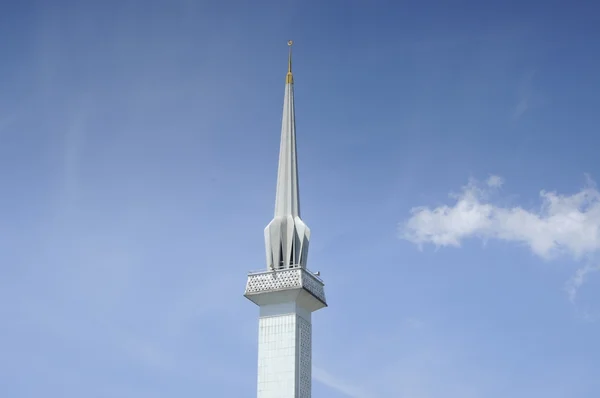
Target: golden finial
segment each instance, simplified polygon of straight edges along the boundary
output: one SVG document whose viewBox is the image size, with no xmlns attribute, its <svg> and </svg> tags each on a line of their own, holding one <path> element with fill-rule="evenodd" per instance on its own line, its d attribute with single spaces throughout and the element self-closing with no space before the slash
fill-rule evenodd
<svg viewBox="0 0 600 398">
<path fill-rule="evenodd" d="M 288 44 L 289 48 L 288 63 L 288 71 L 286 77 L 286 84 L 291 84 L 293 83 L 292 66 L 292 49 L 293 41 L 289 39 Z"/>
</svg>

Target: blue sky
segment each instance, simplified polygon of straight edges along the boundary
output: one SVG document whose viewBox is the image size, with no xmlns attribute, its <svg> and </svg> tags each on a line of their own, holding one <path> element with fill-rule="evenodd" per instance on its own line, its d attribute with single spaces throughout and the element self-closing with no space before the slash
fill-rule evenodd
<svg viewBox="0 0 600 398">
<path fill-rule="evenodd" d="M 599 32 L 593 21 L 599 10 L 589 2 L 507 2 L 279 1 L 152 1 L 3 2 L 0 16 L 0 314 L 4 320 L 0 342 L 0 390 L 5 397 L 255 397 L 258 308 L 242 297 L 248 271 L 265 267 L 263 229 L 272 218 L 288 40 L 293 38 L 298 146 L 303 219 L 313 231 L 308 267 L 323 274 L 330 307 L 314 315 L 313 397 L 471 398 L 598 397 L 599 391 L 600 273 L 596 273 L 600 248 L 600 196 L 593 180 L 600 180 L 598 117 L 600 79 Z"/>
</svg>

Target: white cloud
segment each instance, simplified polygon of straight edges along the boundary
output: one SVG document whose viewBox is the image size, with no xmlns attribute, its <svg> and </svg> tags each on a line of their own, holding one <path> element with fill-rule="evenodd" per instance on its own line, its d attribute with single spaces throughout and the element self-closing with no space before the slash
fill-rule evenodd
<svg viewBox="0 0 600 398">
<path fill-rule="evenodd" d="M 545 259 L 550 259 L 558 255 L 567 255 L 576 260 L 591 256 L 600 250 L 600 195 L 593 181 L 587 177 L 587 185 L 577 193 L 567 195 L 541 190 L 540 195 L 542 202 L 539 211 L 528 210 L 521 207 L 505 207 L 494 205 L 489 198 L 503 183 L 503 178 L 491 175 L 483 186 L 475 181 L 470 181 L 462 190 L 460 194 L 450 196 L 457 200 L 452 206 L 445 205 L 434 208 L 422 207 L 413 208 L 409 219 L 400 226 L 400 237 L 416 244 L 421 248 L 424 244 L 431 243 L 437 247 L 450 246 L 459 247 L 464 239 L 475 237 L 486 239 L 496 239 L 524 244 L 528 246 L 533 253 Z M 575 299 L 577 290 L 584 282 L 586 276 L 598 267 L 583 267 L 567 284 L 566 290 L 571 300 Z"/>
</svg>

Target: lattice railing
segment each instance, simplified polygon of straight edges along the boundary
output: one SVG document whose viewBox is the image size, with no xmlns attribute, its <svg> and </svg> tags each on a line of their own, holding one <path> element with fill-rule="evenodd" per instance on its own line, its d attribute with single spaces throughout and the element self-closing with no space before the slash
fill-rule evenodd
<svg viewBox="0 0 600 398">
<path fill-rule="evenodd" d="M 320 300 L 325 302 L 324 284 L 320 279 L 305 268 L 289 268 L 280 270 L 253 272 L 249 274 L 245 294 L 255 294 L 272 291 L 301 288 L 305 289 Z"/>
</svg>

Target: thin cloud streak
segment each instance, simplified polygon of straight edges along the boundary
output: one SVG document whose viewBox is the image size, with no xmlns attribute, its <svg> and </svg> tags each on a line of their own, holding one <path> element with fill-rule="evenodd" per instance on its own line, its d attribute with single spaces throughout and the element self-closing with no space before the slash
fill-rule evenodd
<svg viewBox="0 0 600 398">
<path fill-rule="evenodd" d="M 373 396 L 367 394 L 359 389 L 355 386 L 350 384 L 345 381 L 336 378 L 323 369 L 318 367 L 313 367 L 313 378 L 323 384 L 334 390 L 343 394 L 351 398 L 368 398 Z"/>
<path fill-rule="evenodd" d="M 565 285 L 565 290 L 568 296 L 569 300 L 574 304 L 576 300 L 579 288 L 583 285 L 590 274 L 595 272 L 600 271 L 600 265 L 587 265 L 577 270 L 575 274 L 569 279 Z"/>
<path fill-rule="evenodd" d="M 512 116 L 513 120 L 518 120 L 526 113 L 531 109 L 534 104 L 531 103 L 534 101 L 533 79 L 535 75 L 535 71 L 532 71 L 526 75 L 521 82 L 518 87 L 518 99 L 516 104 L 513 110 Z"/>
</svg>

